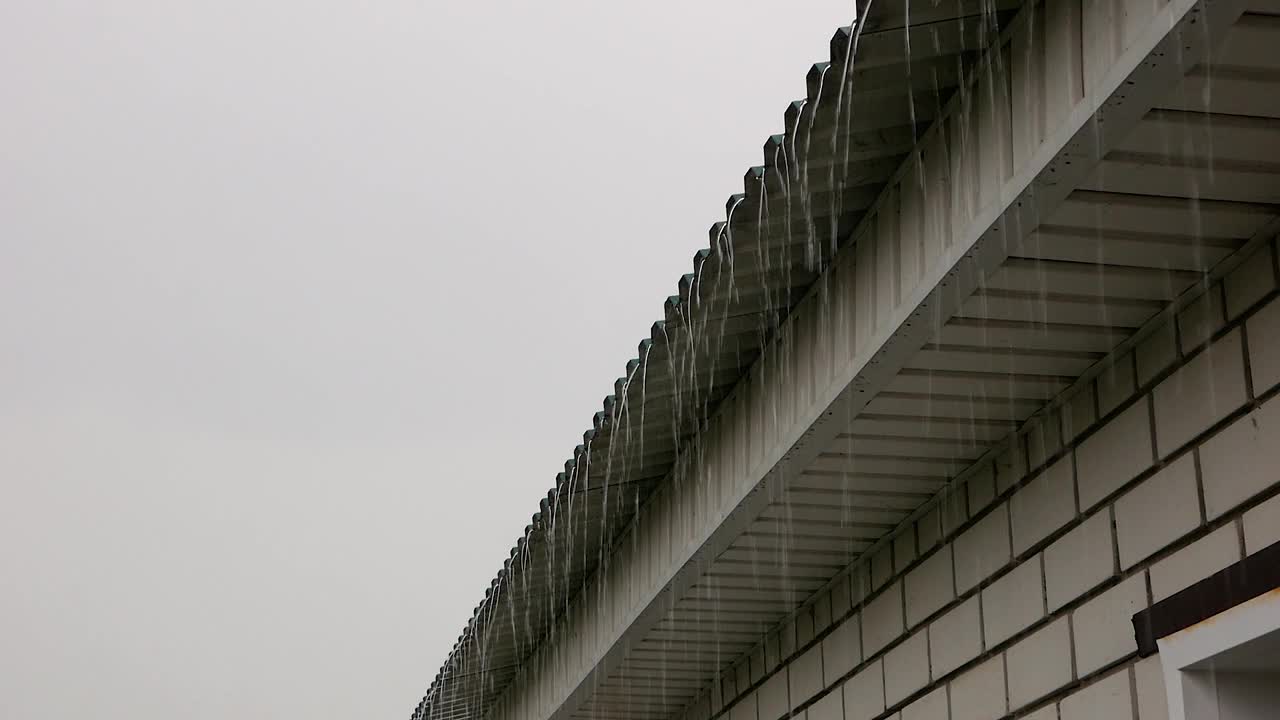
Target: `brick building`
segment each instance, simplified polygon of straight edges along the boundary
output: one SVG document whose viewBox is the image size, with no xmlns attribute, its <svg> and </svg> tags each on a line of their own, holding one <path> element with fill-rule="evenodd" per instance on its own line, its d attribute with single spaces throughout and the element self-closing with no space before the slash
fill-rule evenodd
<svg viewBox="0 0 1280 720">
<path fill-rule="evenodd" d="M 997 0 L 872 5 L 831 40 L 831 59 L 810 70 L 806 98 L 787 107 L 784 134 L 773 137 L 680 284 L 487 593 L 413 717 L 509 720 L 909 720 L 1265 718 L 1280 710 L 1280 399 L 1280 52 L 1280 6 L 1272 0 Z"/>
</svg>

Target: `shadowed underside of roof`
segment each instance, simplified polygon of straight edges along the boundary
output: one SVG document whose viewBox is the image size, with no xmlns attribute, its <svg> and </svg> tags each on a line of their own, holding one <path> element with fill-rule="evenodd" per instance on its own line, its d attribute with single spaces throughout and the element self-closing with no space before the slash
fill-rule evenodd
<svg viewBox="0 0 1280 720">
<path fill-rule="evenodd" d="M 484 596 L 412 717 L 446 720 L 483 717 L 583 586 L 601 567 L 647 497 L 676 473 L 677 459 L 691 448 L 697 431 L 752 367 L 766 342 L 831 261 L 930 124 L 969 74 L 979 53 L 994 40 L 1018 3 L 1008 0 L 953 0 L 909 10 L 901 3 L 880 2 L 863 11 L 853 27 L 839 29 L 830 42 L 830 61 L 813 65 L 806 78 L 806 97 L 787 106 L 783 132 L 765 141 L 762 165 L 747 170 L 743 191 L 726 202 L 726 220 L 712 225 L 708 246 L 694 254 L 692 272 L 679 279 L 678 293 L 666 299 L 663 319 L 655 323 L 620 377 Z"/>
</svg>

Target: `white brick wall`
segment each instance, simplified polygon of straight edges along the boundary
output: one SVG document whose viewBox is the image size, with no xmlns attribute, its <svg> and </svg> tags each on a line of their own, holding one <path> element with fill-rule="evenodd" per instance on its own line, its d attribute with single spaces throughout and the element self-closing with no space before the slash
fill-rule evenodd
<svg viewBox="0 0 1280 720">
<path fill-rule="evenodd" d="M 916 524 L 919 541 L 919 548 L 922 553 L 926 553 L 939 543 L 942 536 L 941 531 L 940 510 L 935 507 L 926 513 Z"/>
<path fill-rule="evenodd" d="M 1280 541 L 1280 496 L 1276 496 L 1244 514 L 1242 522 L 1246 553 L 1250 555 Z"/>
<path fill-rule="evenodd" d="M 906 621 L 908 627 L 913 627 L 949 603 L 955 596 L 952 556 L 952 549 L 949 544 L 928 557 L 904 577 L 904 587 L 906 598 Z"/>
<path fill-rule="evenodd" d="M 790 705 L 788 698 L 788 673 L 784 667 L 783 670 L 770 677 L 759 690 L 759 709 L 761 718 L 779 718 L 788 712 Z"/>
<path fill-rule="evenodd" d="M 1148 607 L 1147 598 L 1146 579 L 1143 574 L 1137 574 L 1104 592 L 1086 603 L 1072 614 L 1073 631 L 1077 670 L 1080 675 L 1087 675 L 1137 650 L 1131 619 L 1132 615 Z"/>
<path fill-rule="evenodd" d="M 1255 393 L 1263 393 L 1280 383 L 1280 304 L 1272 302 L 1251 317 L 1245 325 L 1249 341 L 1249 353 L 1252 378 Z"/>
<path fill-rule="evenodd" d="M 985 641 L 987 647 L 994 647 L 1035 623 L 1045 615 L 1044 600 L 1044 586 L 1040 557 L 1036 556 L 1019 565 L 983 590 L 981 594 L 982 609 L 985 620 Z"/>
<path fill-rule="evenodd" d="M 946 687 L 940 687 L 909 705 L 902 711 L 901 720 L 948 720 L 949 713 Z"/>
<path fill-rule="evenodd" d="M 970 513 L 976 514 L 987 508 L 994 500 L 996 495 L 994 467 L 988 464 L 982 471 L 972 476 L 966 484 L 967 497 Z M 946 531 L 948 535 L 968 518 L 957 512 L 957 508 L 953 507 L 950 512 L 959 515 Z"/>
<path fill-rule="evenodd" d="M 1034 424 L 1032 431 L 1028 433 L 1028 459 L 1030 467 L 1035 468 L 1040 466 L 1053 454 L 1061 448 L 1061 435 L 1060 418 L 1057 413 L 1051 413 Z"/>
<path fill-rule="evenodd" d="M 1008 447 L 995 460 L 994 467 L 996 478 L 996 491 L 999 495 L 1004 493 L 1018 481 L 1024 477 L 1027 471 L 1027 459 L 1023 452 L 1022 444 L 1018 442 Z"/>
<path fill-rule="evenodd" d="M 1077 691 L 1061 701 L 1059 708 L 1061 720 L 1133 720 L 1133 700 L 1128 668 L 1126 668 L 1103 678 Z"/>
<path fill-rule="evenodd" d="M 1077 476 L 1081 509 L 1087 511 L 1152 465 L 1149 410 L 1144 397 L 1084 441 L 1077 450 Z"/>
<path fill-rule="evenodd" d="M 763 647 L 758 646 L 749 658 L 750 672 L 750 681 L 753 685 L 763 679 L 765 671 L 766 655 Z"/>
<path fill-rule="evenodd" d="M 1001 505 L 985 516 L 955 540 L 955 562 L 956 590 L 964 594 L 1011 560 L 1010 531 L 1007 505 Z"/>
<path fill-rule="evenodd" d="M 983 648 L 982 631 L 979 598 L 975 596 L 955 607 L 935 620 L 929 627 L 930 647 L 932 670 L 935 677 L 945 676 L 981 654 Z"/>
<path fill-rule="evenodd" d="M 1080 392 L 1068 400 L 1067 404 L 1062 409 L 1062 427 L 1063 437 L 1066 442 L 1075 442 L 1085 430 L 1097 420 L 1094 405 L 1094 394 L 1093 385 L 1089 384 Z"/>
<path fill-rule="evenodd" d="M 1223 324 L 1225 315 L 1220 293 L 1210 290 L 1178 314 L 1178 323 L 1183 353 L 1189 353 L 1208 340 L 1211 335 Z"/>
<path fill-rule="evenodd" d="M 902 533 L 895 537 L 893 541 L 894 569 L 896 573 L 902 573 L 916 559 L 917 555 L 914 534 L 910 533 Z"/>
<path fill-rule="evenodd" d="M 1137 661 L 1132 614 L 1280 539 L 1280 400 L 1270 399 L 1280 381 L 1280 301 L 1266 276 L 1240 274 L 1224 308 L 1222 287 L 1214 286 L 1199 310 L 1184 314 L 1184 346 L 1175 346 L 1171 329 L 1154 333 L 1131 357 L 1132 378 L 1123 370 L 1102 382 L 1107 403 L 1119 408 L 1099 424 L 1093 409 L 1096 381 L 1039 421 L 1014 449 L 948 490 L 946 498 L 916 519 L 783 626 L 722 680 L 723 695 L 700 699 L 684 720 L 778 720 L 791 712 L 803 720 L 999 720 L 1014 713 L 1022 720 L 1167 720 L 1159 658 Z M 1243 383 L 1247 350 L 1258 402 Z"/>
<path fill-rule="evenodd" d="M 815 626 L 814 615 L 814 606 L 803 608 L 796 616 L 794 621 L 795 629 L 795 648 L 801 648 L 808 644 L 814 637 Z"/>
<path fill-rule="evenodd" d="M 1215 342 L 1158 385 L 1153 394 L 1154 398 L 1157 448 L 1161 457 L 1167 456 L 1215 423 L 1243 405 L 1246 399 L 1241 332 L 1235 330 Z"/>
<path fill-rule="evenodd" d="M 795 651 L 795 618 L 793 618 L 785 624 L 774 634 L 773 643 L 780 657 L 784 658 L 789 656 Z"/>
<path fill-rule="evenodd" d="M 1121 404 L 1132 395 L 1136 386 L 1134 360 L 1132 355 L 1124 355 L 1100 374 L 1097 379 L 1097 388 L 1099 412 L 1105 416 Z"/>
<path fill-rule="evenodd" d="M 807 720 L 844 720 L 843 698 L 841 693 L 833 692 L 825 696 L 807 710 Z"/>
<path fill-rule="evenodd" d="M 1241 559 L 1238 532 L 1235 525 L 1231 524 L 1223 527 L 1153 565 L 1150 569 L 1151 585 L 1153 601 L 1157 602 L 1234 563 Z"/>
<path fill-rule="evenodd" d="M 874 655 L 902 634 L 905 628 L 903 621 L 903 604 L 901 592 L 902 584 L 898 582 L 890 586 L 867 605 L 863 617 L 863 653 L 868 657 Z"/>
<path fill-rule="evenodd" d="M 1140 343 L 1136 350 L 1137 380 L 1140 385 L 1145 385 L 1166 369 L 1174 364 L 1177 359 L 1177 349 L 1174 323 L 1166 323 L 1150 336 Z"/>
<path fill-rule="evenodd" d="M 1005 659 L 1003 655 L 997 655 L 958 676 L 950 685 L 952 705 L 952 720 L 995 720 L 1004 715 L 1007 709 L 1006 692 Z"/>
<path fill-rule="evenodd" d="M 1071 663 L 1071 642 L 1068 618 L 1062 617 L 1025 638 L 1011 647 L 1006 654 L 1010 710 L 1020 709 L 1048 695 L 1070 683 L 1073 678 Z"/>
<path fill-rule="evenodd" d="M 1023 716 L 1020 720 L 1059 720 L 1058 709 L 1057 704 L 1052 704 Z"/>
<path fill-rule="evenodd" d="M 1255 303 L 1275 289 L 1276 279 L 1271 247 L 1267 244 L 1228 275 L 1225 280 L 1226 310 L 1228 320 L 1233 320 Z"/>
<path fill-rule="evenodd" d="M 891 706 L 907 698 L 913 693 L 929 684 L 928 637 L 922 629 L 889 651 L 885 656 L 884 662 L 885 684 L 885 700 Z"/>
<path fill-rule="evenodd" d="M 839 624 L 822 642 L 824 685 L 830 685 L 856 667 L 861 661 L 861 644 L 859 618 L 855 614 L 847 621 Z"/>
<path fill-rule="evenodd" d="M 879 589 L 893 577 L 892 546 L 885 546 L 876 554 L 871 559 L 870 565 L 871 573 L 871 585 L 873 589 Z"/>
<path fill-rule="evenodd" d="M 1050 465 L 1047 469 L 1012 496 L 1010 503 L 1014 555 L 1020 555 L 1071 521 L 1076 514 L 1073 456 L 1067 455 Z"/>
<path fill-rule="evenodd" d="M 738 701 L 731 709 L 729 715 L 729 720 L 757 720 L 757 697 L 753 694 Z"/>
<path fill-rule="evenodd" d="M 1272 399 L 1247 416 L 1239 419 L 1203 444 L 1200 453 L 1204 481 L 1206 511 L 1210 520 L 1218 518 L 1252 496 L 1271 487 L 1279 480 L 1274 468 L 1280 467 L 1280 402 Z"/>
<path fill-rule="evenodd" d="M 881 714 L 885 709 L 883 662 L 877 659 L 855 675 L 843 685 L 842 690 L 846 720 L 870 720 Z"/>
<path fill-rule="evenodd" d="M 1109 511 L 1104 509 L 1095 513 L 1046 549 L 1044 554 L 1046 571 L 1046 592 L 1049 612 L 1054 612 L 1109 579 L 1115 572 L 1115 563 L 1113 553 L 1114 535 Z"/>
<path fill-rule="evenodd" d="M 1128 569 L 1199 526 L 1201 521 L 1194 456 L 1186 453 L 1179 460 L 1164 468 L 1118 499 L 1115 504 L 1116 527 L 1121 568 Z"/>
<path fill-rule="evenodd" d="M 811 699 L 825 687 L 823 668 L 822 664 L 823 660 L 821 645 L 816 645 L 804 653 L 790 665 L 788 674 L 789 680 L 790 703 L 792 708 L 799 706 Z"/>
</svg>

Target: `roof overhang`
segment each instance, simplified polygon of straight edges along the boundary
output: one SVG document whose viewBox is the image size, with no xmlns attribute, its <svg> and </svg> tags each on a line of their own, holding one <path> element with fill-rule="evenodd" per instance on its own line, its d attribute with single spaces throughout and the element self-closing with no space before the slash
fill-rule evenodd
<svg viewBox="0 0 1280 720">
<path fill-rule="evenodd" d="M 949 481 L 990 461 L 1028 463 L 1037 413 L 1125 356 L 1159 316 L 1193 300 L 1205 274 L 1276 232 L 1276 158 L 1232 158 L 1245 139 L 1277 132 L 1266 107 L 1227 110 L 1225 103 L 1268 103 L 1245 88 L 1218 92 L 1212 109 L 1168 98 L 1171 88 L 1195 84 L 1195 66 L 1239 19 L 1245 3 L 1176 1 L 1131 17 L 1120 42 L 1097 42 L 1086 17 L 1005 6 L 992 15 L 964 3 L 903 15 L 904 7 L 873 6 L 862 30 L 836 33 L 831 60 L 810 70 L 807 96 L 786 111 L 786 133 L 766 142 L 764 165 L 751 169 L 693 266 L 621 378 L 483 601 L 415 715 L 443 719 L 486 716 L 496 707 L 509 717 L 670 716 L 818 590 L 839 584 L 851 559 L 869 557 L 886 531 L 925 513 Z M 1069 68 L 1038 97 L 1018 86 L 1027 68 Z M 940 213 L 923 189 L 941 178 L 962 192 Z M 703 643 L 694 630 L 709 617 L 726 624 L 725 600 L 742 603 L 734 626 L 723 624 Z M 1043 119 L 1036 133 L 1021 136 L 1010 118 L 1020 103 Z M 1055 45 L 1051 30 L 1064 23 L 1093 47 Z M 1272 72 L 1233 58 L 1243 77 Z M 1178 232 L 1193 214 L 1201 224 L 1194 238 Z M 1188 148 L 1149 142 L 1173 132 Z M 1027 64 L 1017 58 L 1031 46 L 1046 55 Z M 1054 64 L 1053 52 L 1065 52 L 1074 65 Z M 1206 138 L 1220 155 L 1199 156 Z M 856 63 L 844 62 L 857 37 Z"/>
</svg>

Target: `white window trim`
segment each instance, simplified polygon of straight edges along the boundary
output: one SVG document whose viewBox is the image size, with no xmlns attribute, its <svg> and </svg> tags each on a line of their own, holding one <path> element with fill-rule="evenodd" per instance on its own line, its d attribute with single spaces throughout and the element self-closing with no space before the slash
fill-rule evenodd
<svg viewBox="0 0 1280 720">
<path fill-rule="evenodd" d="M 1200 717 L 1190 718 L 1186 717 L 1185 701 L 1187 696 L 1184 682 L 1188 668 L 1231 649 L 1280 629 L 1280 587 L 1265 594 L 1250 600 L 1157 641 L 1165 683 L 1170 720 L 1206 720 Z"/>
</svg>

